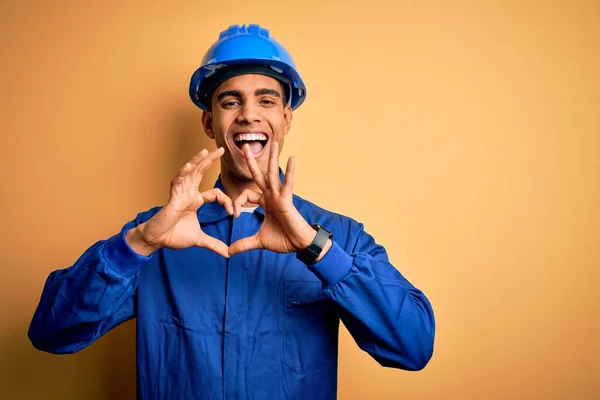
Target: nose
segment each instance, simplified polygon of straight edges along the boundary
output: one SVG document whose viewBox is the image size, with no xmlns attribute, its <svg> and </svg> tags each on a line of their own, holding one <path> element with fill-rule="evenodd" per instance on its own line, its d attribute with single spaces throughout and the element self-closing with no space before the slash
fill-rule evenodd
<svg viewBox="0 0 600 400">
<path fill-rule="evenodd" d="M 240 112 L 237 118 L 237 123 L 242 123 L 251 124 L 257 122 L 261 122 L 262 118 L 259 105 L 254 103 L 250 101 L 245 101 L 240 109 Z"/>
</svg>

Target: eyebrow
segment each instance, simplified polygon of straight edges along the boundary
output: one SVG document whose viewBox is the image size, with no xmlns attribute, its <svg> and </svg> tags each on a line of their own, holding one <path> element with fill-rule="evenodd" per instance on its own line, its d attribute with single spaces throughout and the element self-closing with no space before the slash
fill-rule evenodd
<svg viewBox="0 0 600 400">
<path fill-rule="evenodd" d="M 271 95 L 279 98 L 281 97 L 280 93 L 276 90 L 263 88 L 264 89 L 258 89 L 255 93 L 256 96 L 267 95 Z"/>
<path fill-rule="evenodd" d="M 229 96 L 241 98 L 239 91 L 235 90 L 226 90 L 228 91 L 223 91 L 218 94 L 217 101 L 221 101 L 224 98 Z"/>
<path fill-rule="evenodd" d="M 255 96 L 267 95 L 271 95 L 281 99 L 280 93 L 274 89 L 263 88 L 255 90 Z M 217 101 L 221 101 L 224 98 L 229 96 L 234 97 L 240 98 L 242 97 L 240 92 L 236 90 L 227 90 L 219 93 L 217 97 Z"/>
</svg>

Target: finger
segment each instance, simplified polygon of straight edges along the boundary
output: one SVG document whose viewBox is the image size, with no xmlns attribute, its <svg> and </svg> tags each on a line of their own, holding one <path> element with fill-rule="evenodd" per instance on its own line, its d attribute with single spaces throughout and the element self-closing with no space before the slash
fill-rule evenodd
<svg viewBox="0 0 600 400">
<path fill-rule="evenodd" d="M 205 171 L 213 164 L 215 160 L 219 159 L 224 153 L 224 148 L 220 147 L 211 153 L 197 164 L 197 166 L 194 172 L 195 183 L 197 182 L 197 187 L 200 182 Z"/>
<path fill-rule="evenodd" d="M 285 173 L 284 184 L 282 190 L 282 194 L 287 195 L 292 194 L 293 192 L 294 168 L 295 170 L 295 157 L 291 156 L 288 160 Z"/>
<path fill-rule="evenodd" d="M 206 149 L 204 149 L 199 152 L 195 154 L 192 158 L 190 162 L 191 163 L 194 165 L 196 165 L 201 161 L 208 155 L 208 150 Z"/>
<path fill-rule="evenodd" d="M 218 188 L 215 188 L 201 193 L 199 194 L 203 198 L 204 202 L 212 202 L 216 201 L 222 205 L 223 205 L 227 212 L 232 216 L 234 212 L 232 200 Z"/>
<path fill-rule="evenodd" d="M 254 249 L 262 249 L 263 247 L 257 235 L 255 235 L 248 237 L 240 239 L 232 244 L 229 248 L 229 256 L 249 250 Z"/>
<path fill-rule="evenodd" d="M 189 162 L 188 162 L 178 171 L 177 175 L 173 178 L 172 182 L 172 186 L 178 185 L 182 183 L 184 180 L 190 173 L 193 169 L 193 165 Z"/>
<path fill-rule="evenodd" d="M 262 195 L 259 193 L 250 189 L 245 189 L 236 200 L 234 204 L 234 215 L 237 219 L 241 214 L 241 210 L 242 206 L 248 202 L 256 204 L 259 204 Z"/>
<path fill-rule="evenodd" d="M 253 177 L 255 182 L 260 189 L 264 192 L 268 190 L 264 174 L 260 169 L 256 160 L 248 144 L 244 144 L 242 148 L 250 171 Z"/>
<path fill-rule="evenodd" d="M 204 157 L 208 154 L 208 150 L 204 149 L 203 150 L 195 154 L 190 161 L 189 161 L 179 170 L 177 174 L 172 181 L 172 185 L 181 185 L 185 180 L 187 178 L 194 172 L 197 167 L 197 163 Z"/>
<path fill-rule="evenodd" d="M 196 244 L 196 246 L 206 248 L 215 252 L 216 253 L 221 255 L 229 259 L 229 250 L 226 244 L 219 240 L 203 233 Z"/>
<path fill-rule="evenodd" d="M 279 144 L 277 141 L 273 141 L 270 151 L 269 160 L 268 179 L 270 187 L 277 193 L 278 193 L 281 187 L 281 182 L 279 176 L 279 167 L 278 163 L 279 149 Z"/>
<path fill-rule="evenodd" d="M 207 170 L 213 162 L 221 157 L 224 153 L 224 149 L 223 147 L 219 147 L 219 148 L 209 153 L 207 157 L 205 157 L 202 161 L 198 163 L 198 172 L 201 174 Z"/>
</svg>

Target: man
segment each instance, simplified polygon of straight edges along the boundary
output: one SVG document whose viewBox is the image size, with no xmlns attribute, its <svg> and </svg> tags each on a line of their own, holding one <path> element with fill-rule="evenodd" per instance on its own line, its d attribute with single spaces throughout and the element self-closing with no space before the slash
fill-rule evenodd
<svg viewBox="0 0 600 400">
<path fill-rule="evenodd" d="M 201 151 L 182 167 L 171 183 L 169 203 L 142 213 L 123 227 L 120 233 L 92 245 L 71 268 L 54 271 L 48 278 L 28 334 L 35 348 L 52 353 L 72 353 L 85 348 L 109 330 L 132 318 L 137 318 L 138 397 L 148 399 L 335 399 L 337 387 L 338 322 L 342 320 L 360 347 L 385 366 L 411 370 L 423 369 L 433 354 L 434 318 L 429 301 L 390 264 L 386 252 L 355 220 L 323 209 L 293 194 L 294 159 L 290 157 L 284 175 L 278 164 L 279 153 L 292 121 L 292 111 L 303 103 L 307 91 L 288 52 L 259 25 L 231 26 L 207 52 L 201 66 L 193 75 L 189 91 L 193 102 L 203 110 L 202 121 L 206 134 L 217 142 L 217 151 Z M 222 169 L 214 189 L 199 194 L 198 187 L 206 170 L 218 159 Z"/>
</svg>

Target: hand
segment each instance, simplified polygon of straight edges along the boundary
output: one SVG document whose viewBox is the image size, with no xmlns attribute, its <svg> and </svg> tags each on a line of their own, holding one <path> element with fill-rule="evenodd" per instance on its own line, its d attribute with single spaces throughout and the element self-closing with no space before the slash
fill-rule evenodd
<svg viewBox="0 0 600 400">
<path fill-rule="evenodd" d="M 146 222 L 134 228 L 127 233 L 126 239 L 135 251 L 148 256 L 153 251 L 163 247 L 175 249 L 181 249 L 196 246 L 207 248 L 225 257 L 229 257 L 227 244 L 206 234 L 201 229 L 197 216 L 197 211 L 204 203 L 216 201 L 223 205 L 230 215 L 233 215 L 233 207 L 231 199 L 218 189 L 214 189 L 199 193 L 198 187 L 206 170 L 218 159 L 223 155 L 224 149 L 220 148 L 210 153 L 205 149 L 198 153 L 188 162 L 182 168 L 171 182 L 170 198 L 168 202 L 159 212 Z"/>
<path fill-rule="evenodd" d="M 271 146 L 268 172 L 266 176 L 260 169 L 248 145 L 244 145 L 242 149 L 254 180 L 262 193 L 251 190 L 245 190 L 234 202 L 235 217 L 239 217 L 243 205 L 247 202 L 258 204 L 265 210 L 265 217 L 260 229 L 255 235 L 238 240 L 229 247 L 229 254 L 231 255 L 251 249 L 265 249 L 280 253 L 296 252 L 309 246 L 316 234 L 315 230 L 310 226 L 293 205 L 293 181 L 295 160 L 292 156 L 288 161 L 283 186 L 280 180 L 278 161 L 278 143 L 274 141 Z"/>
</svg>

